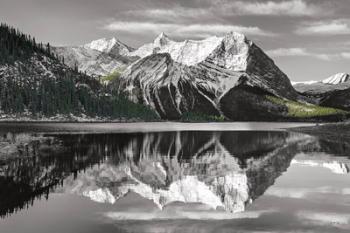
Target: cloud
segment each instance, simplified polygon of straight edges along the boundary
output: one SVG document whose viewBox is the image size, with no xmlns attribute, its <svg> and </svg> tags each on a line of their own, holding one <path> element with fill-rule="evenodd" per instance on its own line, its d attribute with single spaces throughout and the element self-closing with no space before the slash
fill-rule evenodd
<svg viewBox="0 0 350 233">
<path fill-rule="evenodd" d="M 304 48 L 277 48 L 279 49 L 271 50 L 267 51 L 267 53 L 271 56 L 276 57 L 293 56 L 308 56 L 308 54 Z"/>
<path fill-rule="evenodd" d="M 314 53 L 307 51 L 307 49 L 303 48 L 277 48 L 279 49 L 269 50 L 266 53 L 273 57 L 311 57 L 319 59 L 328 61 L 333 59 L 334 57 L 334 55 L 333 55 Z"/>
<path fill-rule="evenodd" d="M 224 7 L 235 14 L 242 15 L 258 15 L 291 16 L 306 16 L 317 15 L 322 10 L 316 6 L 311 4 L 307 4 L 304 0 L 287 0 L 286 1 L 276 2 L 278 1 L 256 2 L 239 1 L 235 2 L 228 2 L 229 8 Z"/>
<path fill-rule="evenodd" d="M 157 20 L 170 21 L 178 20 L 199 19 L 205 17 L 209 17 L 213 16 L 213 15 L 210 8 L 187 8 L 179 6 L 175 6 L 177 7 L 167 8 L 157 8 L 151 9 L 135 10 L 127 11 L 123 13 L 122 14 L 128 17 L 136 17 L 140 18 L 141 17 L 154 20 L 159 19 Z"/>
<path fill-rule="evenodd" d="M 346 59 L 350 59 L 350 52 L 343 52 L 342 54 L 341 52 L 341 57 L 345 58 Z"/>
<path fill-rule="evenodd" d="M 127 32 L 133 34 L 150 33 L 157 34 L 163 32 L 173 36 L 190 37 L 200 37 L 202 38 L 213 35 L 222 35 L 232 31 L 238 32 L 249 35 L 270 36 L 274 33 L 269 33 L 264 31 L 257 27 L 251 26 L 230 25 L 222 24 L 187 24 L 165 23 L 141 22 L 134 21 L 130 22 L 120 21 L 115 21 L 109 23 L 102 28 L 112 31 Z"/>
<path fill-rule="evenodd" d="M 296 31 L 297 34 L 302 35 L 346 35 L 350 34 L 350 28 L 348 20 L 334 20 L 326 22 L 322 21 L 310 23 L 307 23 L 300 26 Z"/>
<path fill-rule="evenodd" d="M 323 224 L 330 225 L 328 224 L 337 225 L 346 225 L 350 223 L 350 215 L 348 214 L 331 213 L 323 212 L 306 212 L 302 211 L 304 212 L 300 212 L 296 215 L 301 219 L 304 220 L 308 220 L 321 223 L 322 224 Z"/>
<path fill-rule="evenodd" d="M 166 20 L 170 20 L 173 18 L 183 19 L 184 18 L 195 18 L 199 19 L 204 17 L 207 18 L 218 18 L 214 16 L 231 15 L 246 15 L 277 16 L 310 16 L 322 13 L 322 9 L 318 6 L 306 3 L 304 0 L 292 0 L 260 2 L 256 1 L 255 2 L 243 1 L 215 0 L 206 1 L 204 5 L 202 0 L 197 2 L 201 3 L 194 7 L 184 7 L 179 5 L 175 5 L 165 8 L 156 8 L 127 11 L 121 14 L 129 16 L 145 17 L 160 18 Z"/>
</svg>

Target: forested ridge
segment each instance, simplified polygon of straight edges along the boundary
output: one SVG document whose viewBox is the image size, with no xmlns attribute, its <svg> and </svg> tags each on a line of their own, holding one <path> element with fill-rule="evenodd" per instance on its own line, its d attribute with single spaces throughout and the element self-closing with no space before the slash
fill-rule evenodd
<svg viewBox="0 0 350 233">
<path fill-rule="evenodd" d="M 129 118 L 134 118 L 148 120 L 158 119 L 157 115 L 151 110 L 144 106 L 132 103 L 125 98 L 110 90 L 96 79 L 69 67 L 64 64 L 64 59 L 56 56 L 52 53 L 50 44 L 37 43 L 34 37 L 29 36 L 22 33 L 18 30 L 5 24 L 0 24 L 0 109 L 2 118 L 9 116 L 29 116 L 35 118 L 56 116 L 57 115 L 69 115 L 95 117 L 101 117 L 110 119 Z"/>
</svg>

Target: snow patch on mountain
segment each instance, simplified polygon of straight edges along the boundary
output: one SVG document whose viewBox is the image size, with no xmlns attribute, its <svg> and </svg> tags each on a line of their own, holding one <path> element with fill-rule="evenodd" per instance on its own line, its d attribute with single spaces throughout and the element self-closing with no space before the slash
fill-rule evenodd
<svg viewBox="0 0 350 233">
<path fill-rule="evenodd" d="M 209 61 L 219 67 L 223 67 L 231 71 L 238 72 L 243 72 L 247 71 L 250 53 L 249 52 L 253 44 L 253 42 L 249 40 L 242 34 L 234 32 L 231 32 L 224 37 L 223 37 L 220 46 L 213 51 L 208 58 Z"/>
<path fill-rule="evenodd" d="M 333 75 L 330 77 L 321 81 L 309 80 L 311 81 L 305 81 L 291 82 L 293 86 L 301 84 L 304 85 L 322 84 L 327 84 L 336 85 L 344 83 L 350 81 L 350 75 L 346 73 L 340 73 Z"/>
<path fill-rule="evenodd" d="M 231 117 L 221 111 L 221 101 L 225 95 L 237 85 L 245 85 L 259 88 L 278 96 L 295 100 L 297 95 L 288 78 L 262 50 L 240 33 L 231 32 L 223 37 L 210 37 L 201 41 L 188 40 L 181 42 L 172 41 L 164 33 L 157 37 L 153 43 L 147 44 L 131 53 L 142 58 L 128 67 L 115 84 L 115 88 L 134 102 L 146 105 L 155 110 L 164 119 L 179 119 L 185 112 L 194 112 L 214 116 L 224 115 L 228 118 Z M 229 106 L 237 106 L 233 104 Z"/>
<path fill-rule="evenodd" d="M 345 73 L 339 73 L 337 74 L 336 74 L 322 81 L 322 83 L 327 84 L 332 84 L 334 85 L 344 83 L 350 81 L 350 75 Z"/>
<path fill-rule="evenodd" d="M 119 49 L 119 55 L 126 56 L 128 56 L 131 50 L 129 47 L 124 44 L 114 37 L 110 39 L 108 39 L 104 38 L 96 40 L 93 41 L 82 46 L 83 48 L 95 50 L 105 53 L 109 53 L 111 52 L 113 48 L 117 46 Z"/>
<path fill-rule="evenodd" d="M 219 45 L 222 41 L 224 37 L 217 37 L 215 36 L 207 38 L 203 40 L 187 40 L 180 42 L 173 41 L 169 39 L 169 37 L 162 33 L 155 39 L 153 43 L 143 45 L 138 49 L 128 55 L 131 56 L 137 56 L 141 58 L 148 56 L 155 53 L 169 53 L 174 61 L 190 66 L 197 64 L 205 60 Z"/>
<path fill-rule="evenodd" d="M 102 39 L 95 40 L 89 43 L 84 45 L 83 47 L 86 48 L 96 50 L 102 52 L 109 52 L 112 48 L 117 42 L 118 41 L 114 38 L 107 40 L 106 38 L 102 38 Z"/>
<path fill-rule="evenodd" d="M 320 82 L 318 81 L 311 80 L 309 81 L 296 81 L 298 82 L 294 81 L 291 81 L 291 83 L 293 86 L 301 84 L 307 85 L 311 85 Z"/>
<path fill-rule="evenodd" d="M 95 49 L 91 49 L 95 46 L 90 47 L 84 46 L 79 46 L 75 47 L 57 47 L 52 50 L 59 56 L 63 56 L 65 60 L 65 64 L 72 68 L 77 66 L 79 71 L 84 72 L 91 76 L 105 76 L 117 70 L 125 68 L 131 61 L 126 57 L 122 57 L 124 53 L 128 53 L 127 49 L 120 47 L 114 51 L 115 46 L 109 53 L 105 52 L 102 52 L 96 49 L 104 50 L 103 47 Z M 106 51 L 109 49 L 108 45 L 105 45 Z"/>
</svg>

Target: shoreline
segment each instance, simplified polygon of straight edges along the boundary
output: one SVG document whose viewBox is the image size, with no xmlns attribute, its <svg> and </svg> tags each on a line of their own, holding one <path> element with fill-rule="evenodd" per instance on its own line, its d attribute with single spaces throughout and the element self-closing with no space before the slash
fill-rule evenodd
<svg viewBox="0 0 350 233">
<path fill-rule="evenodd" d="M 341 123 L 331 123 L 327 124 L 317 125 L 306 127 L 301 127 L 289 128 L 288 131 L 293 132 L 308 134 L 314 136 L 324 139 L 334 141 L 350 141 L 350 122 L 343 122 Z"/>
<path fill-rule="evenodd" d="M 206 122 L 208 123 L 198 122 L 193 123 L 183 122 L 159 121 L 161 122 L 122 122 L 124 123 L 116 122 L 111 123 L 97 122 L 75 122 L 71 123 L 67 122 L 60 122 L 56 123 L 50 122 L 0 122 L 0 132 L 12 132 L 55 133 L 125 133 L 152 132 L 163 132 L 186 131 L 285 131 L 289 128 L 312 126 L 316 123 L 284 122 Z"/>
</svg>

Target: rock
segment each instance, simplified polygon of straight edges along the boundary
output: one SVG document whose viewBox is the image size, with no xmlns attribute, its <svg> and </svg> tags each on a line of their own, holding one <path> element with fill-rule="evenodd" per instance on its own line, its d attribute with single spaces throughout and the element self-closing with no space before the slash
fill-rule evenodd
<svg viewBox="0 0 350 233">
<path fill-rule="evenodd" d="M 297 91 L 313 99 L 313 102 L 322 106 L 329 107 L 337 108 L 345 110 L 350 110 L 350 103 L 349 99 L 350 95 L 350 75 L 345 73 L 338 73 L 322 81 L 309 83 L 302 83 L 304 82 L 296 83 L 294 86 Z"/>
<path fill-rule="evenodd" d="M 265 95 L 269 95 L 271 94 L 256 87 L 252 87 L 244 85 L 240 85 L 233 88 L 223 96 L 220 100 L 220 108 L 223 113 L 230 119 L 239 121 L 242 120 L 264 121 L 268 121 L 279 120 L 285 118 L 288 114 L 288 109 L 286 106 L 273 103 L 266 98 Z"/>
<path fill-rule="evenodd" d="M 129 54 L 134 49 L 124 44 L 115 38 L 108 40 L 103 38 L 81 46 L 54 47 L 53 52 L 60 57 L 64 57 L 66 64 L 72 68 L 78 67 L 79 71 L 84 72 L 89 75 L 96 77 L 105 76 L 110 74 L 117 70 L 123 70 L 130 64 L 138 58 L 136 57 L 130 57 Z"/>
<path fill-rule="evenodd" d="M 219 115 L 219 112 L 215 105 L 214 101 L 210 98 L 210 94 L 214 95 L 213 91 L 206 93 L 197 82 L 202 79 L 200 70 L 177 63 L 172 60 L 169 54 L 154 54 L 139 61 L 130 66 L 124 73 L 118 82 L 118 90 L 134 102 L 147 105 L 156 110 L 161 117 L 169 119 L 179 119 L 183 113 L 189 111 L 211 115 Z"/>
<path fill-rule="evenodd" d="M 185 112 L 192 112 L 216 116 L 221 114 L 230 119 L 236 119 L 238 115 L 232 115 L 230 109 L 235 109 L 229 104 L 236 105 L 237 101 L 227 97 L 232 94 L 231 90 L 235 88 L 238 84 L 256 88 L 265 93 L 287 99 L 296 100 L 299 96 L 292 86 L 288 78 L 261 49 L 243 35 L 238 33 L 230 33 L 223 37 L 213 37 L 200 41 L 192 41 L 176 42 L 172 41 L 162 33 L 153 43 L 145 45 L 131 53 L 142 58 L 127 69 L 119 80 L 114 83 L 115 88 L 128 97 L 132 101 L 145 104 L 156 110 L 161 117 L 167 119 L 179 119 Z M 225 96 L 224 104 L 226 108 L 221 109 L 220 101 Z M 252 119 L 250 115 L 243 118 Z M 252 115 L 255 112 L 252 107 Z"/>
<path fill-rule="evenodd" d="M 348 82 L 350 81 L 350 75 L 345 73 L 340 73 L 336 74 L 322 81 L 322 83 L 327 84 L 332 84 L 334 85 L 343 83 Z"/>
<path fill-rule="evenodd" d="M 294 88 L 299 92 L 308 95 L 317 96 L 321 96 L 330 92 L 338 90 L 342 90 L 350 88 L 350 75 L 348 74 L 343 73 L 339 73 L 321 81 L 294 82 L 293 84 Z"/>
</svg>

